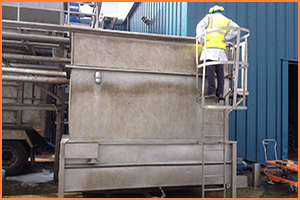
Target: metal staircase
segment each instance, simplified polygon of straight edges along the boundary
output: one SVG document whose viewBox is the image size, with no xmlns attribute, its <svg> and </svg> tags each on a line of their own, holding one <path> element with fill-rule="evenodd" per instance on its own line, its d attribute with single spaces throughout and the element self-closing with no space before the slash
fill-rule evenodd
<svg viewBox="0 0 300 200">
<path fill-rule="evenodd" d="M 227 129 L 225 120 L 222 122 L 213 122 L 205 120 L 206 112 L 211 112 L 219 110 L 224 111 L 224 115 L 227 115 L 234 110 L 247 110 L 246 101 L 246 97 L 250 94 L 247 90 L 247 70 L 248 66 L 247 57 L 247 39 L 250 35 L 250 30 L 243 28 L 239 28 L 223 27 L 221 28 L 214 28 L 214 30 L 210 29 L 210 31 L 216 31 L 226 29 L 237 29 L 238 34 L 233 43 L 227 43 L 227 48 L 226 53 L 229 61 L 206 61 L 206 40 L 203 48 L 204 58 L 203 63 L 199 63 L 199 39 L 203 34 L 206 39 L 207 30 L 206 30 L 196 38 L 196 64 L 197 68 L 196 79 L 196 88 L 200 95 L 197 97 L 197 101 L 201 101 L 202 111 L 202 198 L 206 197 L 204 192 L 223 191 L 223 197 L 226 198 L 226 178 L 226 144 L 228 140 L 226 136 L 226 129 Z M 205 91 L 206 67 L 216 64 L 224 64 L 225 77 L 230 81 L 225 82 L 224 93 L 225 91 L 224 99 L 217 99 L 217 98 L 206 100 L 204 94 Z M 218 174 L 207 174 L 205 169 L 213 164 L 206 161 L 206 152 L 214 150 L 219 150 L 223 151 L 222 160 L 215 162 L 218 164 L 222 163 L 224 169 Z M 223 125 L 223 132 L 221 136 L 215 133 L 207 134 L 208 130 L 208 126 L 215 125 Z M 222 180 L 222 184 L 218 186 L 207 185 L 207 181 L 205 181 L 210 178 L 218 178 Z M 245 35 L 241 37 L 241 32 L 245 32 Z M 200 85 L 199 78 L 202 77 L 202 81 Z M 217 148 L 213 147 L 217 145 Z M 212 148 L 208 147 L 212 146 Z"/>
</svg>

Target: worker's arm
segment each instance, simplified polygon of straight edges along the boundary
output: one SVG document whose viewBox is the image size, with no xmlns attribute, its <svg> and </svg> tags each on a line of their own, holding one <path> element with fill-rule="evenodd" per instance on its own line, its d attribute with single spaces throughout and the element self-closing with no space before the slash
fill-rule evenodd
<svg viewBox="0 0 300 200">
<path fill-rule="evenodd" d="M 229 32 L 225 35 L 225 39 L 228 40 L 229 40 L 237 36 L 238 32 L 237 30 L 229 30 Z M 230 27 L 238 27 L 240 26 L 231 20 Z"/>
<path fill-rule="evenodd" d="M 209 19 L 207 15 L 197 24 L 196 30 L 196 34 L 197 38 L 207 27 L 209 22 Z M 205 35 L 201 35 L 203 36 L 200 39 L 199 37 L 199 42 L 200 44 L 204 43 L 205 39 L 204 41 Z"/>
</svg>

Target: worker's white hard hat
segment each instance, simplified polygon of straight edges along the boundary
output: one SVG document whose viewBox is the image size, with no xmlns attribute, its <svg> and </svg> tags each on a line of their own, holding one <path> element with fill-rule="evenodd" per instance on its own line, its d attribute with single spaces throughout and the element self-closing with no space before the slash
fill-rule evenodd
<svg viewBox="0 0 300 200">
<path fill-rule="evenodd" d="M 224 11 L 224 8 L 225 7 L 216 5 L 214 6 L 209 9 L 209 13 L 217 12 L 221 11 L 220 12 Z"/>
</svg>

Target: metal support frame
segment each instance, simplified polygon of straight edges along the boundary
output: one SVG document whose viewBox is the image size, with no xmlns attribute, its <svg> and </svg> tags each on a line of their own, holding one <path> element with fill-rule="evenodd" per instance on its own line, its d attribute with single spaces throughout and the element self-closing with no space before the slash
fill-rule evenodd
<svg viewBox="0 0 300 200">
<path fill-rule="evenodd" d="M 36 86 L 46 93 L 53 98 L 58 101 L 61 101 L 61 98 L 53 93 L 46 89 L 40 84 L 33 84 Z"/>
<path fill-rule="evenodd" d="M 17 82 L 15 86 L 19 86 L 18 100 L 17 104 L 4 103 L 2 106 L 2 111 L 17 111 L 18 125 L 22 125 L 22 113 L 24 110 L 39 111 L 55 111 L 56 115 L 56 133 L 55 162 L 55 181 L 57 181 L 58 169 L 58 157 L 60 141 L 64 126 L 64 112 L 66 107 L 65 104 L 65 88 L 67 84 L 69 84 L 65 70 L 64 65 L 72 60 L 63 56 L 66 56 L 64 49 L 70 47 L 70 39 L 68 38 L 49 36 L 3 32 L 3 36 L 5 44 L 16 45 L 23 45 L 40 46 L 44 48 L 59 48 L 59 57 L 34 56 L 35 52 L 33 51 L 33 55 L 11 54 L 3 52 L 2 57 L 2 70 L 4 73 L 1 78 L 9 84 L 13 85 L 12 83 Z M 56 100 L 57 106 L 53 104 L 35 104 L 34 99 L 35 91 L 34 87 L 38 87 L 41 91 L 46 93 Z M 32 94 L 31 103 L 23 103 L 24 98 L 23 96 L 24 88 L 23 86 L 25 82 L 33 83 L 31 91 Z M 43 87 L 41 83 L 52 84 L 58 84 L 58 94 L 55 94 L 44 87 Z M 50 30 L 59 31 L 55 28 L 49 28 L 50 24 L 43 25 L 38 27 L 28 27 L 40 31 L 48 31 Z M 36 61 L 41 65 L 34 64 L 26 64 L 29 62 L 20 63 L 20 61 Z M 12 25 L 13 29 L 20 27 L 27 27 L 22 25 Z M 50 62 L 55 64 L 52 67 L 51 64 L 42 65 L 45 61 L 46 63 Z M 15 62 L 15 64 L 11 64 L 11 60 Z M 49 69 L 56 70 L 51 72 Z M 67 28 L 63 31 L 69 31 Z M 31 22 L 27 22 L 26 23 L 31 24 Z M 38 69 L 44 69 L 42 70 L 36 70 Z"/>
<path fill-rule="evenodd" d="M 59 169 L 65 169 L 65 155 L 64 157 L 65 151 L 65 146 L 67 141 L 68 140 L 63 138 L 61 141 L 60 145 L 59 160 Z M 59 174 L 58 175 L 58 182 L 59 180 L 58 189 L 58 198 L 63 198 L 64 196 L 65 184 L 64 175 L 65 177 L 64 170 L 61 170 Z"/>
<path fill-rule="evenodd" d="M 99 28 L 98 23 L 99 23 L 99 19 L 100 9 L 102 4 L 101 3 L 103 2 L 93 2 L 92 6 L 93 5 L 94 6 L 93 11 L 93 13 L 85 13 L 81 12 L 73 11 L 70 10 L 70 2 L 68 2 L 67 5 L 67 11 L 64 11 L 64 13 L 67 13 L 67 25 L 70 26 L 70 16 L 71 14 L 76 15 L 90 17 L 91 19 L 90 27 L 93 28 Z"/>
<path fill-rule="evenodd" d="M 246 29 L 242 28 L 220 27 L 222 28 L 214 28 L 209 31 L 216 31 L 226 29 L 236 29 L 238 33 L 235 43 L 231 48 L 231 52 L 233 60 L 231 61 L 214 61 L 206 62 L 206 39 L 204 39 L 204 46 L 203 50 L 204 56 L 204 60 L 202 64 L 199 64 L 199 57 L 198 52 L 199 38 L 204 35 L 204 38 L 207 38 L 207 30 L 206 30 L 198 36 L 196 38 L 196 64 L 197 68 L 196 81 L 196 88 L 200 95 L 201 102 L 202 110 L 202 124 L 201 122 L 202 130 L 202 198 L 205 198 L 205 192 L 212 191 L 223 191 L 223 196 L 225 199 L 227 195 L 226 190 L 227 190 L 226 179 L 226 157 L 225 159 L 226 151 L 225 145 L 228 140 L 228 116 L 232 110 L 247 109 L 246 104 L 247 82 L 247 69 L 248 65 L 247 60 L 247 39 L 250 35 L 250 31 Z M 226 64 L 232 66 L 232 74 L 231 81 L 232 88 L 225 96 L 224 105 L 207 105 L 205 102 L 205 81 L 206 67 L 214 64 Z M 218 177 L 223 178 L 223 186 L 216 188 L 207 188 L 205 179 L 212 175 L 206 175 L 205 170 L 205 151 L 207 151 L 206 147 L 205 149 L 206 140 L 207 139 L 213 137 L 216 141 L 208 143 L 210 144 L 218 144 L 222 143 L 223 149 L 223 170 L 222 175 L 213 175 Z M 222 136 L 211 136 L 206 136 L 206 124 L 209 123 L 205 121 L 205 111 L 208 111 L 212 109 L 224 110 L 224 124 Z M 232 152 L 233 152 L 232 159 L 232 191 L 231 196 L 235 198 L 236 196 L 236 166 L 233 165 L 236 163 L 236 147 L 233 147 Z M 238 89 L 238 82 L 239 70 L 241 70 L 241 78 L 242 83 L 241 85 L 242 89 Z M 202 68 L 202 80 L 201 91 L 199 85 L 199 78 L 201 75 L 198 70 Z M 247 33 L 245 36 L 241 37 L 241 31 L 245 31 Z M 242 48 L 242 61 L 240 61 L 240 48 Z M 242 90 L 242 95 L 238 98 L 238 92 Z M 229 104 L 229 96 L 232 100 L 232 105 Z M 241 38 L 242 39 L 246 40 L 242 43 L 240 42 Z M 242 106 L 238 106 L 242 103 Z M 218 142 L 217 139 L 221 139 Z M 232 94 L 232 97 L 229 95 Z"/>
<path fill-rule="evenodd" d="M 56 183 L 58 182 L 59 166 L 59 161 L 60 147 L 60 143 L 62 136 L 64 124 L 64 112 L 66 108 L 65 103 L 65 87 L 64 85 L 60 86 L 58 84 L 58 96 L 60 96 L 62 97 L 61 101 L 57 103 L 58 111 L 56 114 L 56 135 L 55 154 L 54 173 L 54 182 Z"/>
<path fill-rule="evenodd" d="M 28 110 L 45 111 L 56 111 L 56 109 L 55 105 L 51 104 L 37 104 L 39 105 L 31 104 L 19 104 L 3 103 L 2 106 L 2 110 L 5 111 L 15 111 Z"/>
<path fill-rule="evenodd" d="M 210 109 L 227 109 L 231 111 L 240 109 L 247 110 L 246 103 L 246 97 L 248 96 L 247 85 L 247 70 L 248 66 L 247 57 L 247 39 L 250 35 L 250 30 L 243 28 L 222 27 L 210 29 L 210 31 L 216 31 L 226 29 L 234 29 L 238 32 L 237 37 L 234 43 L 233 47 L 231 47 L 232 60 L 228 61 L 214 61 L 206 62 L 206 40 L 204 40 L 204 46 L 203 50 L 204 56 L 203 64 L 199 64 L 198 46 L 199 42 L 199 38 L 204 35 L 205 39 L 208 31 L 206 30 L 202 33 L 196 37 L 196 63 L 197 67 L 196 84 L 196 90 L 200 93 L 201 97 L 202 107 Z M 225 96 L 226 100 L 225 101 L 226 104 L 224 106 L 216 105 L 207 105 L 205 102 L 205 98 L 204 94 L 205 88 L 205 79 L 206 67 L 212 65 L 216 64 L 226 64 L 231 66 L 232 70 L 232 75 L 231 80 L 232 88 L 228 90 L 228 92 Z M 202 69 L 202 80 L 201 91 L 199 88 L 199 76 L 201 75 L 199 72 L 200 69 Z M 238 88 L 238 84 L 239 70 L 241 70 L 241 88 Z M 240 62 L 240 48 L 242 48 L 242 59 Z M 241 37 L 241 31 L 246 32 L 244 36 Z M 233 99 L 231 105 L 229 105 L 229 98 Z M 239 42 L 244 39 L 243 43 Z"/>
<path fill-rule="evenodd" d="M 18 104 L 23 104 L 24 94 L 24 83 L 18 83 L 18 85 L 17 100 Z M 23 112 L 22 110 L 18 110 L 17 113 L 16 121 L 18 126 L 21 126 L 22 124 L 22 116 Z M 3 109 L 4 107 L 5 109 L 5 105 L 2 104 L 2 111 Z"/>
</svg>

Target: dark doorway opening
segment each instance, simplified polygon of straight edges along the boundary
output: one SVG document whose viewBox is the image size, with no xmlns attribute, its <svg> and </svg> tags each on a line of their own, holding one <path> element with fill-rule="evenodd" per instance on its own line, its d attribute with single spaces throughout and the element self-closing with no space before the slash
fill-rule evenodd
<svg viewBox="0 0 300 200">
<path fill-rule="evenodd" d="M 298 63 L 296 62 L 289 62 L 289 69 L 288 86 L 289 84 L 288 92 L 289 96 L 288 97 L 288 105 L 289 103 L 288 110 L 289 113 L 288 116 L 288 158 L 293 160 L 298 159 Z"/>
</svg>

